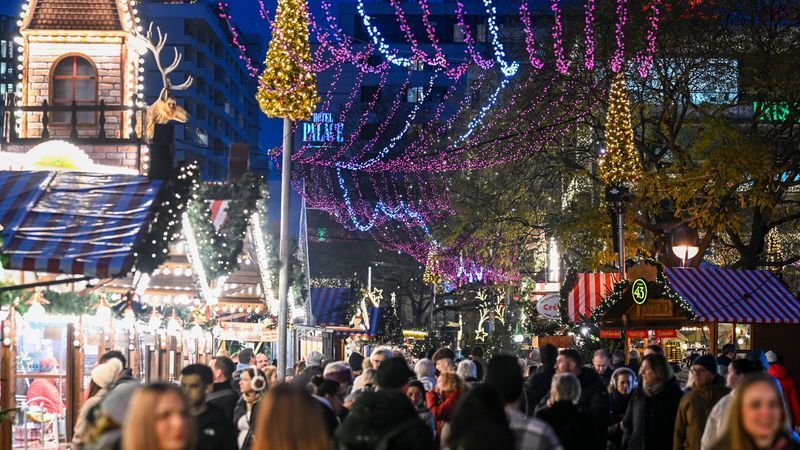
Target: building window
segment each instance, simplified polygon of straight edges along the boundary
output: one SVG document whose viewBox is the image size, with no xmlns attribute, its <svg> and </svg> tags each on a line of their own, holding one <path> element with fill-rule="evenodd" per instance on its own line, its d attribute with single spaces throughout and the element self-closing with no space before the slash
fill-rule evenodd
<svg viewBox="0 0 800 450">
<path fill-rule="evenodd" d="M 453 25 L 453 42 L 456 43 L 464 43 L 465 41 L 465 35 L 461 27 L 458 23 L 457 23 Z"/>
<path fill-rule="evenodd" d="M 477 24 L 476 29 L 475 37 L 475 41 L 479 43 L 485 43 L 487 40 L 487 25 L 485 24 Z"/>
<path fill-rule="evenodd" d="M 424 87 L 420 86 L 415 86 L 409 88 L 407 92 L 407 103 L 422 103 L 424 100 Z"/>
<path fill-rule="evenodd" d="M 411 61 L 411 70 L 414 71 L 424 71 L 425 69 L 425 65 L 424 61 L 415 59 Z"/>
<path fill-rule="evenodd" d="M 51 88 L 51 104 L 55 106 L 69 106 L 74 102 L 78 105 L 94 105 L 97 101 L 97 76 L 93 64 L 83 57 L 75 55 L 70 55 L 60 60 L 56 65 L 52 73 Z M 68 123 L 71 119 L 71 113 L 67 111 L 57 111 L 52 114 L 52 122 L 57 123 Z M 94 123 L 96 116 L 94 112 L 86 111 L 77 113 L 77 119 L 79 124 Z"/>
<path fill-rule="evenodd" d="M 9 56 L 8 53 L 8 41 L 4 40 L 0 40 L 0 57 L 5 58 Z"/>
</svg>

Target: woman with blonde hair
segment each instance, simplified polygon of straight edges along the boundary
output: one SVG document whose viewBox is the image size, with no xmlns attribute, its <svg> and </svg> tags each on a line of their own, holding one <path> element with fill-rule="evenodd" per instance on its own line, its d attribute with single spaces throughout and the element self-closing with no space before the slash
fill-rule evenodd
<svg viewBox="0 0 800 450">
<path fill-rule="evenodd" d="M 455 372 L 444 372 L 438 378 L 436 387 L 433 390 L 426 393 L 427 405 L 433 415 L 436 426 L 436 434 L 437 442 L 441 438 L 444 425 L 449 422 L 452 413 L 457 403 L 465 389 L 465 383 Z"/>
<path fill-rule="evenodd" d="M 177 386 L 166 384 L 153 384 L 143 387 L 135 392 L 126 415 L 122 431 L 122 450 L 194 450 L 192 420 L 189 411 L 188 401 L 182 391 Z"/>
<path fill-rule="evenodd" d="M 715 444 L 711 446 L 711 450 L 797 450 L 800 446 L 791 439 L 788 432 L 785 428 L 786 420 L 786 413 L 781 395 L 772 377 L 763 373 L 753 373 L 747 375 L 736 385 L 727 418 L 727 431 Z"/>
<path fill-rule="evenodd" d="M 296 385 L 288 384 L 279 384 L 269 391 L 261 403 L 257 419 L 257 424 L 252 446 L 253 450 L 334 450 L 322 416 L 322 405 L 304 390 Z"/>
</svg>

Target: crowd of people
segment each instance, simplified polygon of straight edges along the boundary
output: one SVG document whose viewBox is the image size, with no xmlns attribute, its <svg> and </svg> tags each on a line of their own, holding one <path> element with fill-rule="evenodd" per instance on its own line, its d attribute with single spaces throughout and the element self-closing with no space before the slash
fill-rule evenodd
<svg viewBox="0 0 800 450">
<path fill-rule="evenodd" d="M 375 348 L 367 357 L 353 352 L 346 361 L 328 361 L 318 352 L 311 352 L 284 382 L 279 382 L 276 369 L 265 356 L 246 348 L 233 358 L 219 355 L 208 364 L 190 364 L 182 370 L 178 384 L 161 383 L 142 385 L 131 377 L 121 352 L 105 354 L 91 373 L 91 383 L 78 418 L 72 443 L 73 449 L 128 450 L 433 450 L 438 449 L 597 450 L 799 450 L 796 432 L 800 427 L 797 387 L 776 353 L 751 350 L 741 359 L 727 347 L 719 358 L 709 354 L 687 357 L 684 368 L 670 365 L 659 346 L 651 345 L 642 354 L 598 351 L 586 365 L 579 350 L 543 345 L 532 360 L 509 355 L 495 355 L 487 361 L 479 347 L 463 358 L 447 347 L 415 359 L 386 347 Z"/>
</svg>

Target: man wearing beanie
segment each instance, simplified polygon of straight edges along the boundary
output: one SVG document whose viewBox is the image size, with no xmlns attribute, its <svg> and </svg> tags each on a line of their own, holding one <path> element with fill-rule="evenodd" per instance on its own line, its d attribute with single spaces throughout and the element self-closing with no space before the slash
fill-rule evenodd
<svg viewBox="0 0 800 450">
<path fill-rule="evenodd" d="M 690 369 L 694 381 L 691 388 L 681 399 L 675 424 L 673 450 L 700 450 L 702 437 L 709 414 L 716 403 L 730 391 L 721 384 L 716 359 L 712 354 L 708 353 L 694 359 Z"/>
<path fill-rule="evenodd" d="M 562 448 L 556 433 L 548 424 L 538 419 L 528 417 L 518 409 L 518 405 L 523 383 L 522 370 L 516 357 L 508 355 L 498 355 L 489 360 L 485 375 L 484 383 L 494 387 L 500 394 L 505 404 L 505 411 L 509 422 L 509 426 L 515 437 L 515 450 L 558 450 Z"/>
<path fill-rule="evenodd" d="M 433 436 L 430 428 L 420 420 L 415 409 L 404 393 L 404 389 L 415 376 L 403 358 L 390 358 L 383 361 L 377 371 L 376 378 L 378 390 L 374 392 L 365 392 L 355 403 L 350 413 L 334 435 L 336 447 L 369 449 L 384 448 L 388 450 L 431 450 L 435 449 Z"/>
<path fill-rule="evenodd" d="M 336 381 L 340 386 L 344 393 L 347 389 L 353 382 L 353 377 L 351 369 L 347 364 L 341 361 L 333 361 L 325 366 L 323 373 L 323 379 Z"/>
<path fill-rule="evenodd" d="M 350 354 L 348 360 L 348 364 L 351 369 L 353 377 L 357 377 L 363 373 L 363 365 L 364 357 L 358 352 L 354 352 Z"/>
</svg>

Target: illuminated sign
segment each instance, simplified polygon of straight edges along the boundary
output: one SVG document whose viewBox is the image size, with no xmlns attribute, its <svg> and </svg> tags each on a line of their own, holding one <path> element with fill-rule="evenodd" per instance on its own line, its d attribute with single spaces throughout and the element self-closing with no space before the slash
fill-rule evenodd
<svg viewBox="0 0 800 450">
<path fill-rule="evenodd" d="M 612 330 L 605 329 L 601 329 L 599 333 L 599 337 L 605 339 L 619 339 L 622 337 L 621 330 L 617 330 L 611 329 Z"/>
<path fill-rule="evenodd" d="M 544 318 L 551 320 L 559 320 L 560 318 L 559 306 L 560 298 L 560 294 L 550 294 L 538 300 L 536 308 L 539 315 Z"/>
<path fill-rule="evenodd" d="M 328 112 L 313 113 L 312 122 L 304 122 L 302 126 L 302 142 L 307 143 L 318 143 L 322 144 L 329 143 L 340 143 L 344 142 L 344 123 L 340 122 L 334 122 L 332 113 Z"/>
<path fill-rule="evenodd" d="M 649 334 L 648 330 L 627 330 L 626 332 L 627 338 L 636 339 L 644 339 L 648 338 Z"/>
<path fill-rule="evenodd" d="M 634 280 L 631 290 L 631 294 L 635 303 L 640 305 L 644 303 L 647 299 L 648 291 L 646 282 L 642 278 Z"/>
</svg>

